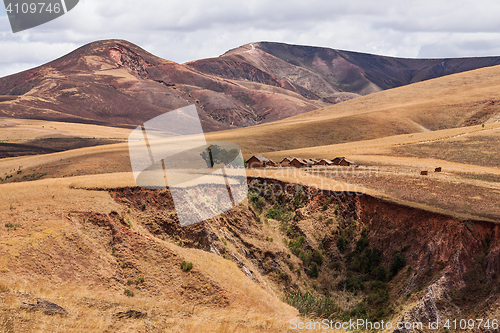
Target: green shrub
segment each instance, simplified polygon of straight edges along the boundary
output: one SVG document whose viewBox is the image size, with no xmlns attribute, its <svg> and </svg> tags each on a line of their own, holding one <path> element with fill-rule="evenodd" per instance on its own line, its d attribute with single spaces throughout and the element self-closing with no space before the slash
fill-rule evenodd
<svg viewBox="0 0 500 333">
<path fill-rule="evenodd" d="M 330 268 L 335 270 L 340 271 L 342 267 L 342 263 L 340 261 L 336 261 L 336 262 L 330 264 Z"/>
<path fill-rule="evenodd" d="M 295 240 L 296 241 L 291 241 L 289 242 L 289 246 L 291 249 L 296 248 L 302 248 L 304 241 L 305 243 L 305 239 L 302 235 Z"/>
<path fill-rule="evenodd" d="M 6 229 L 7 227 L 10 231 L 12 229 L 16 230 L 17 228 L 17 224 L 7 223 L 5 225 Z"/>
<path fill-rule="evenodd" d="M 333 197 L 332 197 L 328 199 L 323 202 L 322 210 L 325 211 L 327 210 L 329 205 L 330 205 L 333 200 Z"/>
<path fill-rule="evenodd" d="M 305 266 L 309 266 L 311 263 L 312 259 L 312 255 L 311 251 L 307 251 L 307 252 L 300 251 L 298 256 L 302 261 Z"/>
<path fill-rule="evenodd" d="M 393 276 L 397 275 L 397 274 L 402 268 L 406 266 L 406 258 L 404 254 L 398 252 L 394 254 L 393 257 L 390 268 L 391 275 Z"/>
<path fill-rule="evenodd" d="M 378 266 L 376 269 L 376 279 L 379 281 L 385 282 L 387 279 L 388 273 L 386 268 L 382 266 Z"/>
<path fill-rule="evenodd" d="M 266 205 L 266 201 L 263 197 L 256 194 L 252 194 L 254 195 L 249 195 L 249 200 L 251 204 L 257 211 L 261 212 L 262 210 Z"/>
<path fill-rule="evenodd" d="M 181 266 L 182 270 L 186 272 L 190 271 L 193 267 L 193 264 L 190 262 L 183 261 L 181 264 Z"/>
<path fill-rule="evenodd" d="M 362 236 L 362 237 L 358 238 L 360 239 L 356 242 L 356 252 L 361 253 L 368 245 L 368 240 L 367 238 Z"/>
<path fill-rule="evenodd" d="M 360 259 L 358 255 L 356 255 L 354 259 L 351 263 L 347 268 L 347 270 L 351 271 L 360 272 L 361 270 L 361 264 Z"/>
<path fill-rule="evenodd" d="M 285 295 L 285 302 L 294 307 L 298 309 L 300 314 L 305 316 L 309 316 L 315 318 L 334 318 L 340 311 L 340 309 L 330 297 L 318 298 L 307 291 L 304 295 L 299 291 L 291 291 Z"/>
<path fill-rule="evenodd" d="M 284 272 L 280 272 L 279 274 L 279 278 L 280 282 L 282 280 L 286 282 L 288 282 L 290 278 L 288 274 Z"/>
<path fill-rule="evenodd" d="M 344 235 L 340 235 L 338 239 L 337 240 L 337 247 L 340 252 L 342 252 L 346 249 L 347 245 L 347 240 Z"/>
<path fill-rule="evenodd" d="M 312 253 L 312 261 L 316 263 L 321 266 L 323 264 L 323 260 L 324 260 L 323 256 L 319 250 L 317 249 L 315 249 Z"/>
<path fill-rule="evenodd" d="M 344 289 L 344 288 L 349 291 L 354 292 L 360 290 L 364 290 L 365 288 L 364 281 L 360 278 L 355 278 L 351 277 L 353 278 L 348 278 L 343 280 L 339 282 L 338 287 L 340 289 Z"/>
<path fill-rule="evenodd" d="M 319 269 L 317 264 L 315 263 L 317 262 L 312 262 L 310 265 L 309 270 L 308 268 L 307 273 L 310 277 L 314 278 L 317 278 L 319 274 Z"/>
<path fill-rule="evenodd" d="M 128 289 L 125 289 L 124 292 L 125 295 L 129 297 L 133 297 L 134 295 L 134 293 Z"/>
<path fill-rule="evenodd" d="M 275 219 L 275 220 L 287 222 L 291 219 L 291 213 L 285 210 L 285 211 L 276 203 L 266 212 L 265 216 L 268 218 Z"/>
<path fill-rule="evenodd" d="M 350 317 L 352 317 L 363 318 L 367 316 L 367 310 L 366 306 L 362 303 L 360 303 L 349 312 Z"/>
</svg>

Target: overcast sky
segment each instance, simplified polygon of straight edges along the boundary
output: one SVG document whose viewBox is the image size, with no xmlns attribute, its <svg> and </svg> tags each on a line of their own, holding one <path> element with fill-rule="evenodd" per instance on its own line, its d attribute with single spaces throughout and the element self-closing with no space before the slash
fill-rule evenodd
<svg viewBox="0 0 500 333">
<path fill-rule="evenodd" d="M 228 50 L 250 42 L 271 41 L 318 46 L 400 57 L 423 57 L 430 58 L 500 55 L 500 0 L 456 0 L 450 1 L 428 0 L 411 1 L 397 0 L 368 1 L 303 0 L 299 1 L 245 0 L 138 0 L 80 0 L 79 4 L 71 11 L 56 20 L 23 32 L 13 34 L 4 7 L 0 2 L 0 77 L 39 65 L 61 56 L 91 41 L 111 38 L 126 39 L 163 58 L 181 63 L 192 60 L 218 56 Z"/>
</svg>

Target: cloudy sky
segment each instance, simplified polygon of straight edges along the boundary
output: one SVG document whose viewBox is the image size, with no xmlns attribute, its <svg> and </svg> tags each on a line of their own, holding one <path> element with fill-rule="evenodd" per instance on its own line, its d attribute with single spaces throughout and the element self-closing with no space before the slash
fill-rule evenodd
<svg viewBox="0 0 500 333">
<path fill-rule="evenodd" d="M 192 60 L 218 56 L 228 50 L 250 42 L 263 41 L 273 41 L 326 47 L 400 57 L 421 57 L 432 58 L 500 55 L 500 1 L 496 0 L 434 0 L 404 1 L 400 0 L 364 1 L 310 0 L 306 1 L 238 0 L 144 0 L 140 1 L 126 0 L 80 0 L 79 4 L 64 16 L 36 28 L 13 34 L 4 8 L 0 3 L 0 77 L 39 65 L 61 56 L 88 42 L 101 39 L 119 38 L 128 40 L 163 58 L 181 63 Z"/>
</svg>

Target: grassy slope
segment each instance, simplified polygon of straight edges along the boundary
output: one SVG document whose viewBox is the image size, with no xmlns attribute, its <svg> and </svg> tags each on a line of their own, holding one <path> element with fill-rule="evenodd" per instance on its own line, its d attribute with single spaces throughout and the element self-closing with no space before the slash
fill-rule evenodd
<svg viewBox="0 0 500 333">
<path fill-rule="evenodd" d="M 15 228 L 2 227 L 0 233 L 0 324 L 13 331 L 62 332 L 102 331 L 106 329 L 123 332 L 148 329 L 143 320 L 118 320 L 113 318 L 113 313 L 133 308 L 148 312 L 148 319 L 156 324 L 157 331 L 208 332 L 285 332 L 286 321 L 297 316 L 296 310 L 284 304 L 263 286 L 252 283 L 233 262 L 200 250 L 179 247 L 172 243 L 155 238 L 140 224 L 135 222 L 134 213 L 122 212 L 123 207 L 117 204 L 106 191 L 92 191 L 77 189 L 79 185 L 107 184 L 111 187 L 133 185 L 133 179 L 122 174 L 102 176 L 86 176 L 64 179 L 49 179 L 26 183 L 0 185 L 0 220 L 10 222 Z M 118 252 L 111 251 L 105 228 L 94 228 L 78 215 L 92 213 L 109 214 L 114 211 L 123 213 L 131 217 L 132 227 L 117 245 Z M 30 313 L 16 310 L 23 301 L 33 302 L 36 298 L 43 298 L 58 303 L 69 311 L 68 317 L 46 316 L 40 313 Z M 131 299 L 122 294 L 127 271 L 120 261 L 141 270 L 146 278 L 145 288 L 133 289 L 137 295 Z M 199 299 L 210 286 L 215 286 L 227 295 L 229 305 L 225 307 L 198 305 Z M 179 264 L 182 259 L 193 263 L 194 268 L 191 273 L 182 273 Z M 140 243 L 150 243 L 146 250 L 140 250 Z M 187 285 L 186 293 L 181 292 L 182 286 Z M 118 260 L 121 251 L 127 255 Z M 152 252 L 160 247 L 161 253 Z M 136 240 L 128 244 L 127 239 Z"/>
<path fill-rule="evenodd" d="M 229 141 L 239 144 L 247 155 L 284 150 L 311 147 L 373 139 L 396 135 L 448 129 L 494 122 L 500 120 L 500 108 L 497 102 L 500 98 L 500 66 L 496 66 L 448 76 L 385 91 L 369 95 L 277 122 L 229 131 L 210 133 L 208 139 L 214 141 Z"/>
</svg>

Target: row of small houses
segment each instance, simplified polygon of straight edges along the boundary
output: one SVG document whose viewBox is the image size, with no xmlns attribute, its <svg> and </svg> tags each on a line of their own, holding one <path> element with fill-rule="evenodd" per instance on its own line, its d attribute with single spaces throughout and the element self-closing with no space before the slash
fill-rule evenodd
<svg viewBox="0 0 500 333">
<path fill-rule="evenodd" d="M 318 160 L 314 159 L 303 159 L 295 157 L 289 157 L 285 158 L 278 163 L 266 158 L 261 155 L 254 155 L 246 161 L 248 168 L 276 167 L 294 167 L 298 168 L 316 166 L 349 166 L 353 164 L 352 162 L 348 160 L 344 157 L 337 157 L 331 160 L 325 159 Z"/>
</svg>

